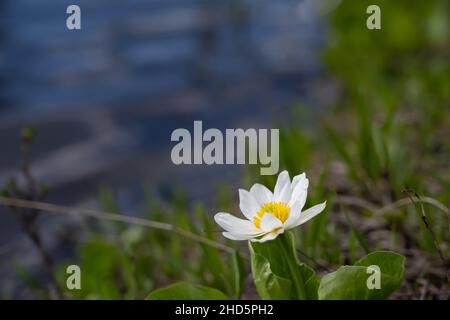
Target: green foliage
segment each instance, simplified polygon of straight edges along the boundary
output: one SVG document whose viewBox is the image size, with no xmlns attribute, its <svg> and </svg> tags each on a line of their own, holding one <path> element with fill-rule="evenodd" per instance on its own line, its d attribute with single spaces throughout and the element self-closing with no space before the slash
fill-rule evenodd
<svg viewBox="0 0 450 320">
<path fill-rule="evenodd" d="M 235 251 L 232 257 L 233 265 L 233 272 L 235 280 L 234 285 L 234 294 L 236 298 L 241 298 L 242 294 L 244 290 L 246 274 L 245 265 L 244 261 L 238 251 Z"/>
<path fill-rule="evenodd" d="M 358 261 L 352 266 L 342 266 L 335 272 L 327 274 L 321 278 L 320 283 L 313 270 L 304 264 L 298 262 L 294 247 L 293 237 L 289 233 L 281 235 L 272 241 L 261 243 L 250 243 L 253 277 L 257 291 L 262 299 L 362 299 L 386 299 L 401 285 L 404 278 L 405 268 L 405 258 L 397 253 L 380 251 L 371 253 Z M 366 270 L 373 266 L 380 268 L 379 288 L 369 288 L 367 283 L 371 273 Z"/>
<path fill-rule="evenodd" d="M 225 294 L 220 291 L 216 289 L 204 286 L 196 285 L 191 284 L 186 282 L 180 282 L 171 285 L 167 287 L 158 289 L 150 293 L 146 298 L 146 300 L 227 300 L 229 299 Z"/>
<path fill-rule="evenodd" d="M 405 268 L 405 259 L 403 256 L 393 252 L 386 252 L 378 251 L 369 254 L 358 261 L 352 266 L 342 266 L 336 272 L 330 273 L 321 278 L 318 294 L 320 300 L 329 299 L 356 299 L 360 300 L 377 299 L 386 299 L 401 285 L 404 278 Z M 367 284 L 367 280 L 372 273 L 367 271 L 369 266 L 378 266 L 380 271 L 380 289 L 374 288 L 370 289 Z"/>
<path fill-rule="evenodd" d="M 395 195 L 399 196 L 402 188 L 406 185 L 421 185 L 424 178 L 414 174 L 419 167 L 433 168 L 435 161 L 428 157 L 432 145 L 439 145 L 443 142 L 436 133 L 449 124 L 448 112 L 443 111 L 449 106 L 450 86 L 448 86 L 450 65 L 445 57 L 448 47 L 443 39 L 449 39 L 448 21 L 449 3 L 444 0 L 435 0 L 426 2 L 414 1 L 397 1 L 381 0 L 376 3 L 382 9 L 382 29 L 378 31 L 368 30 L 365 26 L 366 15 L 362 14 L 371 2 L 344 0 L 337 8 L 332 19 L 334 42 L 324 53 L 325 61 L 332 72 L 343 82 L 345 93 L 337 103 L 336 111 L 327 123 L 328 138 L 340 157 L 346 163 L 349 176 L 360 183 L 368 179 L 368 187 L 378 186 L 381 179 L 387 178 Z M 341 123 L 350 124 L 347 128 L 330 124 Z"/>
<path fill-rule="evenodd" d="M 244 280 L 247 273 L 244 259 L 237 251 L 231 255 L 213 247 L 184 238 L 166 231 L 103 221 L 90 224 L 93 237 L 88 239 L 87 243 L 80 246 L 78 257 L 82 273 L 82 290 L 66 291 L 67 295 L 76 298 L 109 299 L 143 299 L 150 291 L 178 280 L 201 283 L 219 290 L 233 298 L 240 298 L 244 289 Z M 220 234 L 216 233 L 217 228 L 213 220 L 206 212 L 204 205 L 198 203 L 191 206 L 187 204 L 182 192 L 176 191 L 171 195 L 175 198 L 168 203 L 154 200 L 153 195 L 149 194 L 145 215 L 150 219 L 172 224 L 211 240 L 218 241 Z M 113 191 L 103 186 L 99 193 L 99 202 L 103 210 L 110 212 L 122 212 Z M 65 288 L 65 268 L 68 263 L 62 263 L 59 267 L 58 277 L 62 288 Z M 223 204 L 227 201 L 225 196 L 221 196 L 220 200 Z"/>
<path fill-rule="evenodd" d="M 318 282 L 314 271 L 306 265 L 298 262 L 292 235 L 288 232 L 279 236 L 274 240 L 263 243 L 258 243 L 250 242 L 250 250 L 252 262 L 252 273 L 256 288 L 259 294 L 262 299 L 316 299 Z"/>
<path fill-rule="evenodd" d="M 67 290 L 67 294 L 72 294 L 77 298 L 116 299 L 130 299 L 135 298 L 136 282 L 133 274 L 135 267 L 131 260 L 127 257 L 125 252 L 112 244 L 100 239 L 93 240 L 81 248 L 80 253 L 81 262 L 80 267 L 82 271 L 81 284 L 81 290 Z M 62 288 L 66 288 L 65 281 L 66 277 L 65 273 L 66 263 L 61 265 L 58 277 Z"/>
</svg>

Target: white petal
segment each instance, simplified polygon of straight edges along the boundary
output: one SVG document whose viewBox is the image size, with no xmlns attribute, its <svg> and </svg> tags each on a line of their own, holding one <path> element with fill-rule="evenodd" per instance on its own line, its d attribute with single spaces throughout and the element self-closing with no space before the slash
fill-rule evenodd
<svg viewBox="0 0 450 320">
<path fill-rule="evenodd" d="M 268 188 L 261 184 L 254 184 L 251 188 L 249 193 L 253 196 L 260 206 L 272 201 L 273 195 L 271 191 Z"/>
<path fill-rule="evenodd" d="M 227 231 L 240 234 L 247 235 L 252 235 L 257 234 L 262 232 L 254 225 L 254 223 L 248 220 L 240 219 L 230 214 L 221 212 L 215 215 L 214 218 L 217 224 Z"/>
<path fill-rule="evenodd" d="M 259 206 L 257 202 L 253 196 L 247 191 L 242 189 L 239 189 L 239 195 L 240 201 L 239 205 L 240 209 L 244 215 L 247 219 L 252 220 L 254 216 L 258 211 L 259 210 Z"/>
<path fill-rule="evenodd" d="M 308 221 L 324 210 L 326 206 L 326 201 L 322 203 L 314 206 L 302 212 L 301 211 L 300 217 L 297 222 L 293 224 L 291 228 L 295 227 L 304 223 Z"/>
<path fill-rule="evenodd" d="M 263 216 L 260 221 L 260 229 L 265 232 L 271 232 L 271 231 L 279 228 L 282 227 L 283 223 L 277 218 L 273 215 L 269 213 L 266 212 Z"/>
<path fill-rule="evenodd" d="M 285 222 L 284 223 L 284 227 L 285 229 L 289 229 L 300 219 L 301 211 L 302 207 L 299 201 L 296 201 L 291 207 L 290 211 L 289 216 Z"/>
<path fill-rule="evenodd" d="M 236 240 L 240 241 L 244 240 L 248 240 L 252 239 L 252 236 L 237 234 L 230 232 L 223 232 L 222 235 L 227 238 L 231 240 Z"/>
<path fill-rule="evenodd" d="M 253 242 L 260 242 L 260 243 L 275 239 L 278 235 L 283 233 L 284 231 L 283 227 L 275 232 L 271 232 L 266 234 L 262 237 L 261 238 L 257 238 L 249 239 Z"/>
<path fill-rule="evenodd" d="M 274 201 L 279 201 L 284 203 L 288 203 L 291 197 L 291 185 L 289 175 L 287 171 L 285 170 L 279 174 L 277 180 L 274 190 Z"/>
<path fill-rule="evenodd" d="M 292 190 L 292 191 L 294 190 L 297 184 L 305 179 L 306 179 L 306 175 L 307 174 L 303 173 L 298 175 L 294 177 L 293 176 L 292 182 L 292 186 L 291 184 Z"/>
<path fill-rule="evenodd" d="M 285 170 L 278 175 L 274 190 L 274 194 L 275 196 L 279 194 L 286 184 L 289 184 L 290 186 L 290 180 L 288 172 Z"/>
<path fill-rule="evenodd" d="M 298 179 L 296 182 L 296 186 L 292 188 L 292 195 L 288 205 L 292 206 L 294 202 L 299 201 L 301 205 L 301 210 L 304 206 L 306 201 L 307 195 L 307 191 L 309 184 L 309 180 L 306 178 L 302 179 Z"/>
</svg>

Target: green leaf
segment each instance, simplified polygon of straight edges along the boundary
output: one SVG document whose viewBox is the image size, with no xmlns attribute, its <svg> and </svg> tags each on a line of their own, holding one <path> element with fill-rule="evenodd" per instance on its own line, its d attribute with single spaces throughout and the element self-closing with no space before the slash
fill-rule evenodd
<svg viewBox="0 0 450 320">
<path fill-rule="evenodd" d="M 262 299 L 317 299 L 317 295 L 318 281 L 313 270 L 304 264 L 298 262 L 296 254 L 292 235 L 289 233 L 284 233 L 273 240 L 262 243 L 258 243 L 250 242 L 250 248 L 252 269 L 253 277 L 257 291 Z"/>
<path fill-rule="evenodd" d="M 233 255 L 232 254 L 233 261 L 232 259 L 233 265 L 234 283 L 235 295 L 238 300 L 241 296 L 244 288 L 245 282 L 245 264 L 238 251 L 235 251 Z"/>
<path fill-rule="evenodd" d="M 335 300 L 344 299 L 356 299 L 360 300 L 379 299 L 387 299 L 402 283 L 404 278 L 405 268 L 405 257 L 396 253 L 387 251 L 377 251 L 369 254 L 358 261 L 352 266 L 342 266 L 337 271 L 327 274 L 321 279 L 318 294 L 320 300 L 329 299 Z M 370 266 L 378 266 L 380 271 L 380 288 L 369 289 L 369 285 L 377 274 L 367 268 Z"/>
<path fill-rule="evenodd" d="M 146 300 L 227 300 L 229 299 L 225 294 L 220 291 L 216 289 L 204 286 L 191 284 L 186 282 L 179 282 L 168 286 L 155 290 L 149 294 L 146 298 Z"/>
<path fill-rule="evenodd" d="M 262 299 L 271 300 L 288 299 L 292 299 L 291 289 L 292 285 L 291 281 L 285 278 L 280 277 L 275 274 L 272 270 L 270 266 L 270 262 L 266 258 L 261 255 L 252 253 L 252 262 L 251 260 L 252 267 L 253 279 L 257 290 L 259 295 Z"/>
<path fill-rule="evenodd" d="M 222 252 L 218 249 L 207 245 L 201 244 L 203 256 L 196 268 L 199 272 L 200 276 L 199 282 L 218 289 L 230 296 L 235 297 L 237 292 L 233 258 L 230 262 L 224 260 L 222 257 Z M 191 227 L 194 232 L 198 234 L 202 234 L 208 238 L 208 239 L 215 240 L 215 232 L 213 231 L 216 227 L 212 224 L 210 216 L 206 215 L 204 206 L 200 204 L 196 204 L 195 207 L 196 217 L 201 223 L 199 227 L 193 224 Z"/>
<path fill-rule="evenodd" d="M 324 125 L 325 132 L 326 132 L 331 143 L 339 155 L 346 164 L 349 171 L 350 176 L 355 180 L 359 179 L 355 164 L 353 158 L 350 153 L 348 149 L 348 145 L 343 141 L 341 137 L 332 126 L 326 123 Z"/>
<path fill-rule="evenodd" d="M 355 225 L 347 213 L 345 213 L 345 217 L 350 228 L 357 240 L 359 244 L 362 248 L 366 254 L 369 254 L 370 252 L 369 248 L 364 238 L 364 237 Z"/>
<path fill-rule="evenodd" d="M 360 161 L 362 166 L 370 178 L 375 179 L 378 177 L 381 170 L 379 156 L 375 141 L 375 129 L 373 125 L 373 122 L 369 113 L 368 106 L 363 102 L 363 98 L 358 94 L 357 101 L 357 113 L 359 125 L 358 144 L 358 149 Z"/>
<path fill-rule="evenodd" d="M 81 264 L 81 270 L 83 270 L 81 281 L 81 290 L 75 290 L 68 292 L 78 298 L 111 299 L 131 299 L 135 297 L 136 282 L 133 264 L 127 255 L 119 248 L 113 244 L 101 239 L 94 239 L 80 248 Z M 60 279 L 61 287 L 66 288 L 65 283 L 67 275 L 65 273 L 67 264 L 62 266 L 64 271 L 61 275 Z"/>
</svg>

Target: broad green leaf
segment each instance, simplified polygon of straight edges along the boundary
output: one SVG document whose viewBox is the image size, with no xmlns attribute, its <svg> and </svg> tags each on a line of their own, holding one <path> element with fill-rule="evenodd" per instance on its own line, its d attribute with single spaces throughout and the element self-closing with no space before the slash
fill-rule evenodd
<svg viewBox="0 0 450 320">
<path fill-rule="evenodd" d="M 169 286 L 155 290 L 149 294 L 146 298 L 146 300 L 228 300 L 229 298 L 225 294 L 220 291 L 216 289 L 204 286 L 196 285 L 185 282 L 179 282 Z"/>
<path fill-rule="evenodd" d="M 380 299 L 386 299 L 402 284 L 405 270 L 405 257 L 396 253 L 387 251 L 377 251 L 369 254 L 358 261 L 352 266 L 342 266 L 337 271 L 327 274 L 321 279 L 318 294 L 320 299 L 332 299 L 336 300 L 343 299 L 355 299 L 359 300 Z M 369 289 L 370 285 L 376 274 L 367 267 L 378 266 L 380 271 L 380 289 L 375 288 Z"/>
<path fill-rule="evenodd" d="M 290 280 L 277 276 L 272 270 L 270 266 L 270 262 L 263 256 L 255 253 L 252 253 L 251 261 L 253 277 L 254 282 L 259 295 L 262 299 L 269 300 L 293 299 L 293 294 L 291 288 L 292 284 Z"/>
<path fill-rule="evenodd" d="M 313 270 L 304 264 L 298 262 L 294 246 L 292 234 L 286 233 L 279 236 L 274 240 L 263 243 L 256 243 L 250 242 L 251 261 L 253 277 L 257 291 L 262 299 L 317 299 L 317 293 L 318 283 Z"/>
</svg>

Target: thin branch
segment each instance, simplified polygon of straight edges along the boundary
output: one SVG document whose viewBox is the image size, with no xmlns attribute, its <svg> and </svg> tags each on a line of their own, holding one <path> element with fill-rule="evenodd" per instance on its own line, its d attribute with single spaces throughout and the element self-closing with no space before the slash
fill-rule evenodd
<svg viewBox="0 0 450 320">
<path fill-rule="evenodd" d="M 36 194 L 36 183 L 30 171 L 30 153 L 32 137 L 26 137 L 23 132 L 22 136 L 22 140 L 20 146 L 21 152 L 20 171 L 25 179 L 28 190 L 28 195 L 32 196 Z"/>
<path fill-rule="evenodd" d="M 50 292 L 50 296 L 59 299 L 63 298 L 63 293 L 59 287 L 54 270 L 55 270 L 53 261 L 49 252 L 45 247 L 42 237 L 37 227 L 37 222 L 40 216 L 40 211 L 34 208 L 24 208 L 10 207 L 11 211 L 15 214 L 24 232 L 33 244 L 42 260 L 44 266 L 50 280 L 49 286 Z M 31 145 L 35 132 L 34 128 L 28 127 L 23 129 L 22 133 L 20 146 L 21 152 L 20 171 L 25 181 L 25 190 L 23 192 L 14 186 L 9 190 L 8 194 L 14 194 L 15 197 L 22 197 L 28 200 L 41 200 L 37 189 L 37 185 L 30 171 L 30 153 Z"/>
<path fill-rule="evenodd" d="M 43 202 L 31 201 L 21 199 L 13 198 L 0 197 L 0 204 L 11 207 L 34 209 L 44 211 L 51 213 L 63 214 L 75 216 L 86 216 L 106 220 L 113 221 L 142 226 L 155 229 L 170 231 L 187 238 L 224 251 L 228 253 L 234 253 L 234 249 L 221 243 L 209 239 L 198 235 L 171 224 L 151 220 L 137 217 L 88 209 L 67 207 Z"/>
</svg>

